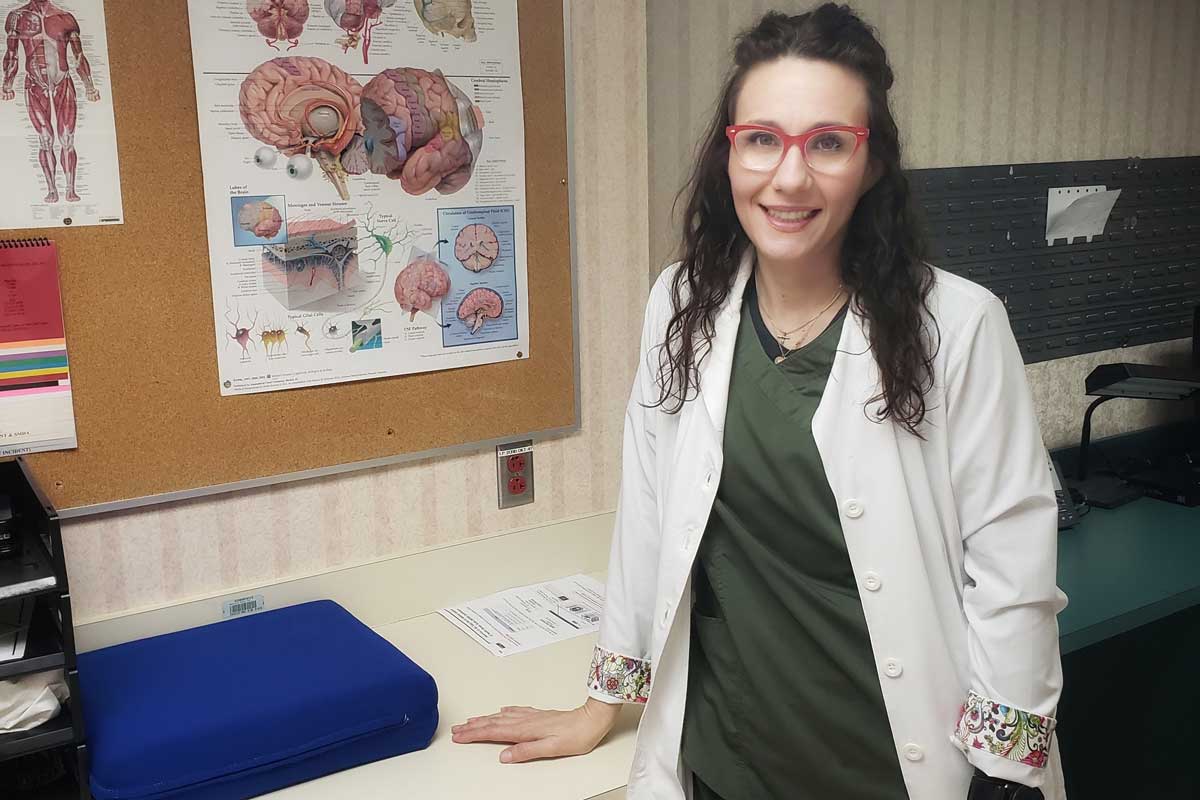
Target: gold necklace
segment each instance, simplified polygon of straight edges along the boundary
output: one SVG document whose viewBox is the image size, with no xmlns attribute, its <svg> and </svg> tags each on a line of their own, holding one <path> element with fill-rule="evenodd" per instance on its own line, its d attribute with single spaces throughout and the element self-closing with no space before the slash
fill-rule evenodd
<svg viewBox="0 0 1200 800">
<path fill-rule="evenodd" d="M 769 323 L 771 327 L 779 330 L 778 337 L 785 340 L 791 337 L 791 334 L 802 329 L 812 322 L 812 320 L 807 321 L 789 331 L 785 331 L 770 315 L 767 311 L 764 304 L 760 300 L 759 307 L 765 320 Z"/>
<path fill-rule="evenodd" d="M 777 339 L 775 340 L 781 354 L 774 359 L 774 363 L 779 364 L 786 360 L 790 355 L 804 347 L 807 341 L 807 327 L 794 348 L 789 349 L 784 346 L 783 342 Z"/>
<path fill-rule="evenodd" d="M 845 286 L 840 283 L 835 293 L 828 303 L 814 316 L 796 328 L 784 333 L 781 328 L 770 316 L 761 300 L 760 296 L 758 305 L 760 310 L 772 326 L 781 329 L 779 337 L 772 332 L 772 338 L 775 339 L 781 354 L 774 359 L 775 363 L 779 364 L 791 354 L 802 347 L 807 337 L 807 329 L 828 311 L 841 296 Z M 787 348 L 786 341 L 796 332 L 802 332 L 800 340 L 794 348 Z"/>
<path fill-rule="evenodd" d="M 772 318 L 761 299 L 762 297 L 761 292 L 759 295 L 759 308 L 766 320 L 775 328 L 779 329 L 779 338 L 784 340 L 791 338 L 791 334 L 808 327 L 821 316 L 828 311 L 840 296 L 844 288 L 844 284 L 839 284 L 833 296 L 824 308 L 811 318 L 797 327 L 787 331 Z"/>
</svg>

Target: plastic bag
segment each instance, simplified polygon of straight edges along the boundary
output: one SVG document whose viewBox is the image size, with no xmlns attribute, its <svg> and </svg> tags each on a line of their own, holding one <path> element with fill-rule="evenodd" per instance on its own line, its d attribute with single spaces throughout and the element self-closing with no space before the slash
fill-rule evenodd
<svg viewBox="0 0 1200 800">
<path fill-rule="evenodd" d="M 70 695 L 61 670 L 31 674 L 10 680 L 0 681 L 0 734 L 28 730 L 43 724 L 57 716 L 61 710 L 61 705 Z"/>
</svg>

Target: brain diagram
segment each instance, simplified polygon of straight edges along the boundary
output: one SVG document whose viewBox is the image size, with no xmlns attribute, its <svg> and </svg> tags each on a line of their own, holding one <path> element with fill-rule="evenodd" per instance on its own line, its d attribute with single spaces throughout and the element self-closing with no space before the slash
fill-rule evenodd
<svg viewBox="0 0 1200 800">
<path fill-rule="evenodd" d="M 371 171 L 399 181 L 406 192 L 417 196 L 435 188 L 441 195 L 456 192 L 468 182 L 482 145 L 483 115 L 466 95 L 437 71 L 431 72 L 415 68 L 386 69 L 367 83 L 362 92 L 362 115 L 366 138 L 370 142 L 369 161 Z"/>
<path fill-rule="evenodd" d="M 277 235 L 282 225 L 282 218 L 278 208 L 265 201 L 257 201 L 244 204 L 238 211 L 238 226 L 262 239 L 271 239 Z"/>
<path fill-rule="evenodd" d="M 471 0 L 413 0 L 417 13 L 425 27 L 432 33 L 447 35 L 469 42 L 477 41 Z"/>
<path fill-rule="evenodd" d="M 468 183 L 482 146 L 483 114 L 470 98 L 440 73 L 413 68 L 386 69 L 364 86 L 341 69 L 318 57 L 282 56 L 259 65 L 242 83 L 239 100 L 241 117 L 249 134 L 270 147 L 259 149 L 254 161 L 264 168 L 274 167 L 276 151 L 288 157 L 286 168 L 290 176 L 303 180 L 312 174 L 314 159 L 344 201 L 350 198 L 349 177 L 369 171 L 399 181 L 403 190 L 415 196 L 436 189 L 441 195 L 456 192 Z"/>
<path fill-rule="evenodd" d="M 477 333 L 488 319 L 498 319 L 503 313 L 503 301 L 498 292 L 488 288 L 476 288 L 468 293 L 460 303 L 457 312 L 457 317 L 467 325 L 473 335 Z"/>
<path fill-rule="evenodd" d="M 474 272 L 480 272 L 490 267 L 499 256 L 500 246 L 496 233 L 490 226 L 476 223 L 464 226 L 456 236 L 454 244 L 455 257 L 465 268 Z"/>
<path fill-rule="evenodd" d="M 261 33 L 266 39 L 268 45 L 276 49 L 279 41 L 289 42 L 289 50 L 298 45 L 299 39 L 310 12 L 307 0 L 246 0 L 247 11 Z"/>
<path fill-rule="evenodd" d="M 368 63 L 372 32 L 373 28 L 380 24 L 383 10 L 394 5 L 397 0 L 325 0 L 324 5 L 327 12 L 337 25 L 345 31 L 345 35 L 337 39 L 336 43 L 341 46 L 344 52 L 358 47 L 360 40 L 362 44 L 363 63 Z"/>
<path fill-rule="evenodd" d="M 397 277 L 394 286 L 394 294 L 401 309 L 410 312 L 410 322 L 414 319 L 418 311 L 429 311 L 435 299 L 442 297 L 450 290 L 450 280 L 448 274 L 440 262 L 430 254 L 417 253 Z"/>
<path fill-rule="evenodd" d="M 361 86 L 354 78 L 322 59 L 313 57 L 290 56 L 275 58 L 257 67 L 242 83 L 239 100 L 241 117 L 248 132 L 254 137 L 290 157 L 286 168 L 291 176 L 306 179 L 312 172 L 310 157 L 315 160 L 343 200 L 349 199 L 348 175 L 365 172 L 365 159 L 359 157 L 362 146 L 359 100 Z"/>
</svg>

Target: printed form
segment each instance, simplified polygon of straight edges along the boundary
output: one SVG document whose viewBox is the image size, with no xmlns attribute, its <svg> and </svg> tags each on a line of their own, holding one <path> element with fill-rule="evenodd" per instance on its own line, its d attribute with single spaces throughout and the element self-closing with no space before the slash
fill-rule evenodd
<svg viewBox="0 0 1200 800">
<path fill-rule="evenodd" d="M 440 609 L 438 613 L 492 653 L 502 657 L 598 631 L 604 600 L 604 585 L 587 575 L 577 574 L 565 578 L 507 590 L 461 604 Z"/>
</svg>

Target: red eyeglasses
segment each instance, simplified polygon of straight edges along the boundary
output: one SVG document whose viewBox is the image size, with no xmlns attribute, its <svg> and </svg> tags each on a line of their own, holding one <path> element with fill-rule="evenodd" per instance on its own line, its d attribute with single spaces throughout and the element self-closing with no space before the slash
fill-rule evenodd
<svg viewBox="0 0 1200 800">
<path fill-rule="evenodd" d="M 733 151 L 744 168 L 754 171 L 770 171 L 777 168 L 793 145 L 800 147 L 805 163 L 813 170 L 828 174 L 837 173 L 847 166 L 861 145 L 869 136 L 869 128 L 850 126 L 827 126 L 813 129 L 797 135 L 790 135 L 775 127 L 759 125 L 730 125 L 725 129 Z"/>
</svg>

